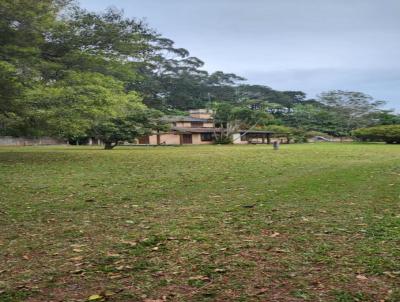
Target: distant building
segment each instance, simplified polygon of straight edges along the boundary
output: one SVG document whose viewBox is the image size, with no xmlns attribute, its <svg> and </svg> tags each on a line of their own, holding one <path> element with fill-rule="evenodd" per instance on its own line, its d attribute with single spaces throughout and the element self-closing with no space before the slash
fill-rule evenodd
<svg viewBox="0 0 400 302">
<path fill-rule="evenodd" d="M 171 127 L 169 131 L 139 138 L 138 143 L 143 144 L 157 145 L 164 144 L 168 145 L 191 144 L 209 144 L 213 143 L 214 134 L 216 130 L 214 127 L 211 110 L 203 109 L 189 110 L 189 116 L 169 116 L 165 117 L 165 121 L 169 123 Z"/>
<path fill-rule="evenodd" d="M 155 134 L 149 136 L 145 136 L 138 139 L 138 144 L 153 145 L 172 145 L 195 144 L 212 144 L 214 141 L 215 134 L 222 130 L 214 127 L 212 115 L 212 111 L 207 109 L 189 110 L 189 116 L 168 116 L 164 118 L 166 122 L 170 123 L 170 130 L 166 132 L 155 133 Z M 271 138 L 274 133 L 270 131 L 252 130 L 241 130 L 233 134 L 233 142 L 236 144 L 261 143 L 271 143 Z"/>
</svg>

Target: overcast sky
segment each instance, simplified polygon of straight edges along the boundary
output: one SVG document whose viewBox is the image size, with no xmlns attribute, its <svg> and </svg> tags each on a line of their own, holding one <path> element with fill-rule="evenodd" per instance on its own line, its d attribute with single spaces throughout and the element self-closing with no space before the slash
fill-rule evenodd
<svg viewBox="0 0 400 302">
<path fill-rule="evenodd" d="M 89 10 L 100 11 L 110 6 L 123 9 L 127 16 L 144 19 L 160 33 L 176 42 L 178 47 L 183 47 L 205 62 L 205 69 L 211 72 L 218 70 L 235 73 L 248 79 L 250 83 L 267 85 L 277 90 L 303 90 L 311 97 L 323 91 L 334 89 L 361 91 L 369 94 L 378 99 L 389 101 L 387 107 L 400 109 L 400 0 L 80 0 L 81 5 Z"/>
</svg>

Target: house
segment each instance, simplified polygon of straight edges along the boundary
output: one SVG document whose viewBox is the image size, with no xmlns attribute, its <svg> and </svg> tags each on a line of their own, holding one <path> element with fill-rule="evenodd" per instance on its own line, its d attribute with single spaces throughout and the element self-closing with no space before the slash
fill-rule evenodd
<svg viewBox="0 0 400 302">
<path fill-rule="evenodd" d="M 170 131 L 157 133 L 152 135 L 139 138 L 138 143 L 148 145 L 171 145 L 194 144 L 212 144 L 214 141 L 214 135 L 222 130 L 214 127 L 212 115 L 212 111 L 207 109 L 189 110 L 189 116 L 171 116 L 165 117 L 165 121 L 170 124 Z M 272 138 L 275 133 L 270 131 L 254 130 L 241 130 L 233 134 L 233 143 L 237 144 L 260 143 L 271 143 Z"/>
<path fill-rule="evenodd" d="M 138 143 L 140 144 L 161 145 L 159 144 L 168 145 L 191 144 L 212 144 L 215 131 L 219 131 L 214 128 L 211 110 L 203 109 L 189 110 L 189 116 L 170 116 L 165 118 L 165 121 L 170 124 L 170 131 L 159 133 L 139 138 Z"/>
</svg>

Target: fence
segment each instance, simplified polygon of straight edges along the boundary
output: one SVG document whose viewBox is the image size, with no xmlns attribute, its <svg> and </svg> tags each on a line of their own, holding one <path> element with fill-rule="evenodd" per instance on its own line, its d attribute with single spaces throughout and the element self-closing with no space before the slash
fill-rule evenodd
<svg viewBox="0 0 400 302">
<path fill-rule="evenodd" d="M 45 145 L 62 145 L 67 144 L 67 142 L 63 140 L 58 139 L 49 137 L 33 138 L 18 137 L 4 136 L 0 136 L 0 146 L 24 146 Z"/>
</svg>

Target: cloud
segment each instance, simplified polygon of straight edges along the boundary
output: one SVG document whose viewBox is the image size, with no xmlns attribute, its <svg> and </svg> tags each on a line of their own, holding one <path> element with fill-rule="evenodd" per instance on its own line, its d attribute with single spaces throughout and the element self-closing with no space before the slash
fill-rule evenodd
<svg viewBox="0 0 400 302">
<path fill-rule="evenodd" d="M 335 89 L 356 91 L 360 91 L 368 94 L 377 99 L 387 101 L 386 108 L 399 108 L 400 98 L 400 90 L 396 87 L 400 87 L 400 68 L 376 69 L 340 69 L 319 68 L 315 69 L 301 69 L 279 70 L 264 72 L 248 70 L 244 74 L 251 83 L 266 83 L 275 89 L 284 90 L 302 90 L 306 92 L 309 97 L 314 97 L 321 92 Z"/>
<path fill-rule="evenodd" d="M 166 36 L 176 41 L 178 46 L 187 48 L 194 55 L 206 62 L 205 68 L 211 71 L 220 70 L 236 73 L 248 78 L 254 83 L 265 84 L 275 88 L 303 90 L 311 95 L 327 89 L 343 89 L 364 91 L 379 99 L 385 99 L 391 102 L 390 106 L 400 107 L 399 83 L 400 77 L 400 0 L 256 0 L 145 0 L 80 0 L 83 6 L 97 11 L 113 5 L 124 9 L 127 16 L 134 17 L 146 17 L 150 25 Z"/>
</svg>

